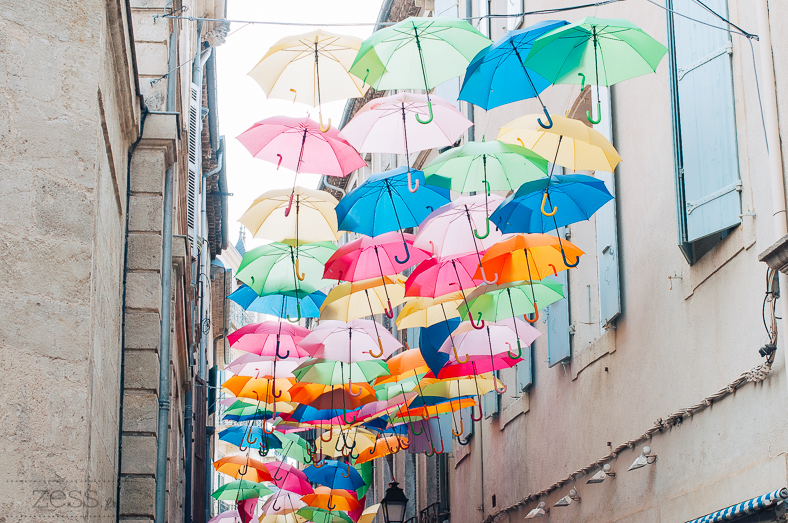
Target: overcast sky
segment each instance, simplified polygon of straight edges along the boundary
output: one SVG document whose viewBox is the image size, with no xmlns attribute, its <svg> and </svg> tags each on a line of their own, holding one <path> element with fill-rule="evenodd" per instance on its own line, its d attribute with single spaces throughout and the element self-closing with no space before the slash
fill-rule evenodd
<svg viewBox="0 0 788 523">
<path fill-rule="evenodd" d="M 237 241 L 240 225 L 237 220 L 257 196 L 272 189 L 292 186 L 293 172 L 283 168 L 277 171 L 275 165 L 253 158 L 235 138 L 257 121 L 279 115 L 299 117 L 308 115 L 317 121 L 317 110 L 307 105 L 274 99 L 267 100 L 264 91 L 247 74 L 259 61 L 271 46 L 284 37 L 313 30 L 315 26 L 289 26 L 247 25 L 233 23 L 226 43 L 218 47 L 217 62 L 220 121 L 220 132 L 227 137 L 227 157 L 229 192 L 234 193 L 229 199 L 230 238 L 233 245 Z M 291 22 L 344 23 L 375 23 L 381 4 L 381 0 L 228 0 L 227 18 L 234 20 L 257 20 Z M 352 27 L 331 27 L 325 29 L 331 32 L 352 35 L 365 39 L 372 33 L 373 25 Z M 335 122 L 339 122 L 345 105 L 345 100 L 323 104 L 324 122 L 328 116 Z M 300 174 L 298 180 L 300 186 L 316 187 L 319 175 Z"/>
</svg>

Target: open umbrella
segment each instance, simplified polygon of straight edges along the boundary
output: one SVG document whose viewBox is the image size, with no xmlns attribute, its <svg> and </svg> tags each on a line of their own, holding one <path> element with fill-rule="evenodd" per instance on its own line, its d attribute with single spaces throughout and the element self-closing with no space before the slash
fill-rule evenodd
<svg viewBox="0 0 788 523">
<path fill-rule="evenodd" d="M 301 382 L 296 384 L 291 388 L 290 392 L 294 402 L 309 406 L 317 410 L 336 409 L 340 406 L 350 410 L 358 408 L 362 405 L 376 401 L 375 391 L 372 386 L 366 383 L 356 384 L 361 390 L 360 394 L 355 396 L 349 393 L 349 385 L 345 384 L 339 385 L 327 385 Z"/>
<path fill-rule="evenodd" d="M 509 318 L 495 322 L 488 321 L 483 329 L 479 330 L 466 322 L 461 324 L 453 333 L 453 339 L 445 341 L 439 351 L 449 355 L 449 360 L 462 364 L 472 361 L 487 360 L 492 364 L 491 370 L 496 370 L 494 364 L 496 356 L 507 356 L 513 359 L 519 359 L 522 355 L 522 346 L 528 346 L 541 334 L 538 330 L 519 319 Z M 460 359 L 459 353 L 465 353 L 464 359 Z M 517 353 L 512 352 L 517 346 Z"/>
<path fill-rule="evenodd" d="M 243 284 L 227 298 L 238 304 L 244 309 L 251 312 L 257 312 L 282 318 L 297 317 L 297 312 L 300 307 L 302 318 L 315 318 L 320 316 L 319 308 L 327 295 L 321 291 L 316 291 L 309 293 L 300 290 L 284 291 L 263 296 L 259 296 L 255 291 L 245 284 Z"/>
<path fill-rule="evenodd" d="M 311 507 L 327 510 L 351 511 L 357 509 L 360 505 L 354 493 L 343 489 L 334 489 L 327 487 L 317 487 L 314 493 L 303 496 L 302 500 Z"/>
<path fill-rule="evenodd" d="M 273 484 L 280 489 L 299 495 L 312 493 L 313 489 L 308 479 L 301 470 L 294 466 L 280 461 L 265 462 L 265 466 L 272 476 Z"/>
<path fill-rule="evenodd" d="M 300 343 L 300 347 L 308 352 L 311 357 L 335 360 L 349 363 L 380 358 L 388 358 L 393 352 L 402 347 L 401 343 L 386 329 L 373 320 L 356 319 L 347 322 L 334 320 L 323 321 L 308 335 Z"/>
<path fill-rule="evenodd" d="M 289 208 L 289 192 L 285 189 L 275 189 L 258 196 L 238 221 L 253 233 L 253 237 L 281 242 L 287 240 L 295 239 L 297 243 L 306 243 L 324 241 L 336 241 L 338 236 L 336 216 L 334 209 L 338 201 L 328 192 L 299 187 L 295 188 L 295 213 L 286 213 Z"/>
<path fill-rule="evenodd" d="M 358 471 L 347 463 L 342 463 L 335 460 L 324 460 L 324 465 L 318 468 L 313 466 L 307 467 L 304 472 L 308 479 L 314 483 L 326 486 L 333 489 L 356 490 L 365 484 Z"/>
<path fill-rule="evenodd" d="M 214 467 L 217 471 L 228 475 L 236 479 L 244 479 L 258 483 L 266 481 L 272 481 L 272 476 L 266 468 L 264 463 L 258 460 L 253 459 L 246 455 L 241 454 L 237 454 L 221 458 L 213 463 Z"/>
<path fill-rule="evenodd" d="M 232 501 L 236 501 L 261 497 L 271 493 L 271 490 L 259 483 L 241 479 L 242 480 L 236 480 L 221 486 L 210 495 L 218 500 Z"/>
<path fill-rule="evenodd" d="M 262 515 L 270 516 L 273 515 L 284 515 L 296 513 L 299 509 L 308 506 L 301 500 L 302 494 L 291 492 L 286 489 L 278 489 L 268 499 L 263 506 L 261 510 Z M 308 490 L 309 493 L 313 492 L 310 486 Z"/>
<path fill-rule="evenodd" d="M 289 357 L 298 358 L 308 356 L 307 352 L 298 348 L 298 344 L 311 332 L 302 326 L 276 321 L 266 321 L 261 323 L 247 324 L 230 333 L 227 337 L 228 342 L 232 348 L 257 355 L 271 358 L 275 357 L 284 359 Z"/>
<path fill-rule="evenodd" d="M 210 519 L 208 523 L 243 523 L 240 515 L 238 510 L 229 510 L 221 513 L 217 515 Z"/>
<path fill-rule="evenodd" d="M 320 523 L 356 523 L 344 511 L 334 510 L 324 510 L 309 506 L 298 510 L 297 515 L 307 522 Z"/>
<path fill-rule="evenodd" d="M 297 358 L 290 358 L 278 362 L 274 359 L 268 356 L 261 356 L 251 353 L 240 355 L 224 368 L 237 376 L 245 376 L 279 378 L 289 378 L 293 377 L 292 371 L 304 361 Z"/>
<path fill-rule="evenodd" d="M 291 385 L 290 381 L 286 379 L 260 378 L 244 376 L 232 376 L 223 383 L 222 387 L 232 393 L 237 397 L 244 397 L 260 401 L 264 401 L 270 403 L 276 400 L 281 401 L 289 401 L 290 397 L 287 391 Z"/>
<path fill-rule="evenodd" d="M 561 284 L 547 278 L 537 282 L 523 281 L 506 283 L 499 285 L 484 285 L 477 288 L 468 295 L 468 306 L 461 304 L 458 308 L 461 318 L 466 320 L 470 316 L 485 318 L 490 321 L 496 321 L 528 314 L 533 312 L 536 317 L 532 320 L 525 318 L 529 323 L 534 323 L 538 318 L 540 309 L 558 301 L 564 297 Z"/>
<path fill-rule="evenodd" d="M 456 318 L 460 316 L 457 308 L 463 301 L 462 293 L 458 291 L 452 293 L 434 298 L 424 297 L 410 298 L 403 306 L 395 322 L 399 331 L 407 328 L 422 327 L 428 327 L 436 323 L 446 321 L 450 318 Z"/>
<path fill-rule="evenodd" d="M 573 244 L 558 237 L 545 234 L 533 233 L 535 234 L 518 234 L 491 247 L 484 255 L 475 277 L 481 276 L 481 268 L 484 267 L 487 275 L 491 274 L 498 277 L 498 284 L 524 280 L 531 281 L 540 280 L 549 275 L 557 275 L 557 271 L 566 270 L 571 267 L 564 262 L 567 253 L 575 257 L 574 266 L 584 252 Z"/>
<path fill-rule="evenodd" d="M 298 515 L 297 513 L 293 512 L 294 513 L 273 514 L 269 514 L 263 513 L 259 518 L 259 523 L 305 523 L 308 521 L 303 517 Z"/>
<path fill-rule="evenodd" d="M 329 293 L 321 308 L 321 320 L 333 320 L 348 321 L 384 313 L 388 316 L 391 310 L 393 315 L 393 308 L 401 304 L 405 298 L 404 276 L 385 276 L 351 282 L 344 282 L 333 288 Z"/>
</svg>

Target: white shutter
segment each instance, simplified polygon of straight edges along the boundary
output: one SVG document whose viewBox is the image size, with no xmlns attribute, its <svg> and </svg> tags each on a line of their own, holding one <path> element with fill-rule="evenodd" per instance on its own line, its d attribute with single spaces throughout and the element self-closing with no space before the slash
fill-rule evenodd
<svg viewBox="0 0 788 523">
<path fill-rule="evenodd" d="M 191 82 L 190 91 L 188 149 L 188 171 L 189 175 L 188 182 L 187 217 L 189 235 L 192 239 L 193 247 L 197 236 L 200 207 L 199 195 L 201 179 L 200 167 L 201 161 L 200 147 L 201 125 L 201 88 L 197 85 Z"/>
</svg>

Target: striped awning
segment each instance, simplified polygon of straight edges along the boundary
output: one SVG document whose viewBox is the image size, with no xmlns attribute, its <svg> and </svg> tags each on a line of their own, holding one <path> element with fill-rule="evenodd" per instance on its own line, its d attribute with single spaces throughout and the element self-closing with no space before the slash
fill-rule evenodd
<svg viewBox="0 0 788 523">
<path fill-rule="evenodd" d="M 729 521 L 737 517 L 754 513 L 769 507 L 783 500 L 788 498 L 788 488 L 783 488 L 726 508 L 696 519 L 691 520 L 685 523 L 711 523 Z"/>
</svg>

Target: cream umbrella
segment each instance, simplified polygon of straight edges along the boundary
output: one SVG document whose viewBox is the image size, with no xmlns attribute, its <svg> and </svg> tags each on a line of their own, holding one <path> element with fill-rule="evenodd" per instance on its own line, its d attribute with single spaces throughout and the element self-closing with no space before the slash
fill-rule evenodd
<svg viewBox="0 0 788 523">
<path fill-rule="evenodd" d="M 300 243 L 308 243 L 324 241 L 336 241 L 339 236 L 337 229 L 337 217 L 334 209 L 338 202 L 329 192 L 297 187 L 294 192 L 295 197 L 290 205 L 291 192 L 286 189 L 271 190 L 258 196 L 239 220 L 256 238 L 282 242 L 295 239 Z"/>
</svg>

